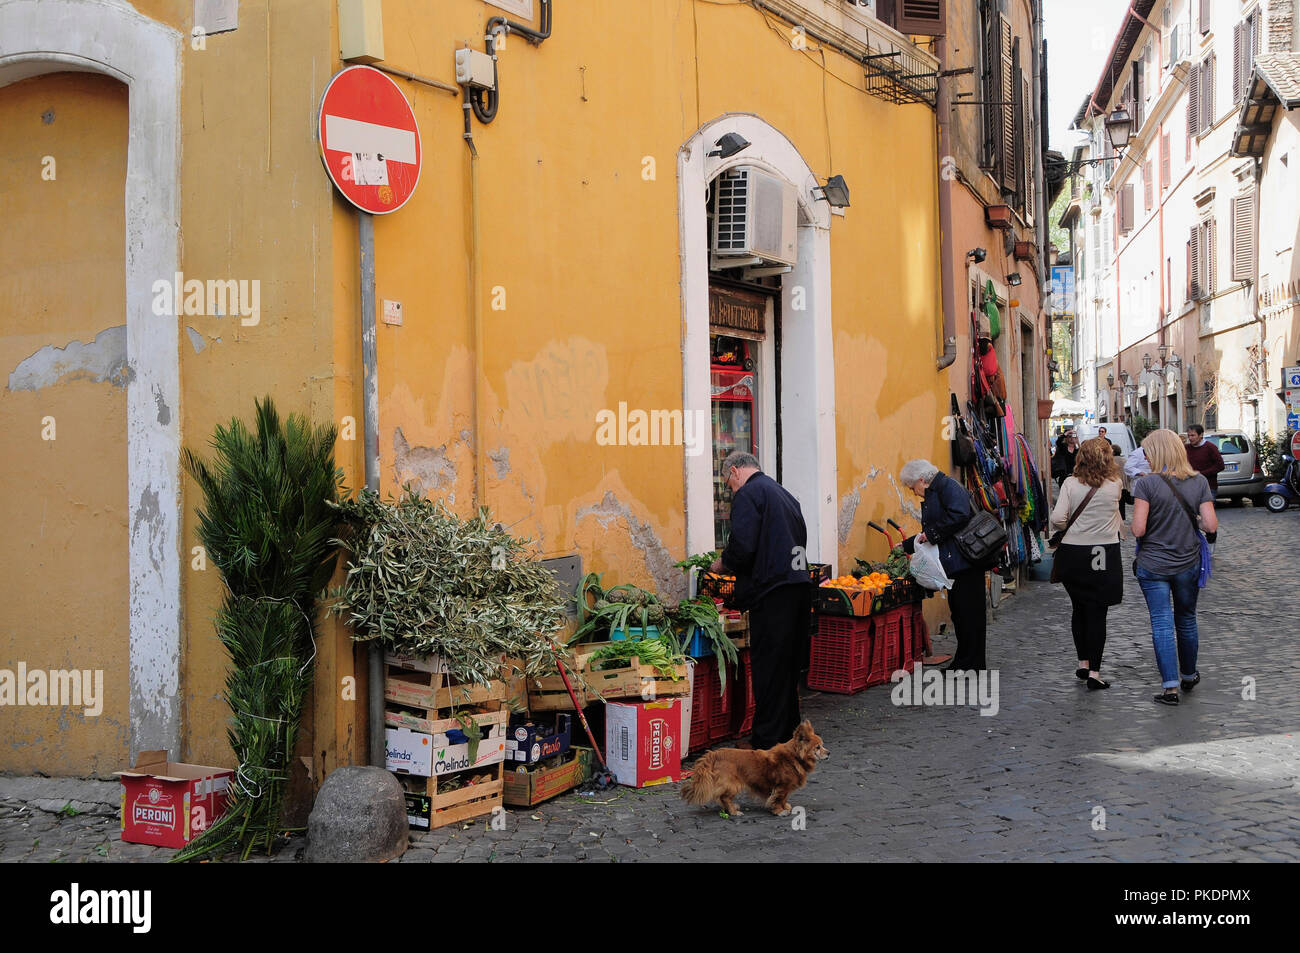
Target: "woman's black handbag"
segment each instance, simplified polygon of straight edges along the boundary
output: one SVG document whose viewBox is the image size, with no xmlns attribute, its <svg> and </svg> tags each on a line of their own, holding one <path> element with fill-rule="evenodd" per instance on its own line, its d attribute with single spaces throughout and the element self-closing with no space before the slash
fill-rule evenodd
<svg viewBox="0 0 1300 953">
<path fill-rule="evenodd" d="M 1002 550 L 1008 542 L 1008 535 L 1001 521 L 993 514 L 973 504 L 975 508 L 975 514 L 963 529 L 954 535 L 954 541 L 960 553 L 972 567 L 986 569 L 996 565 Z"/>
</svg>

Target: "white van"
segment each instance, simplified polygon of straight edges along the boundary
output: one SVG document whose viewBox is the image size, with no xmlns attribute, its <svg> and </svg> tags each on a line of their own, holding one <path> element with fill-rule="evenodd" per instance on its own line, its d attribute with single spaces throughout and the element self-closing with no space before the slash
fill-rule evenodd
<svg viewBox="0 0 1300 953">
<path fill-rule="evenodd" d="M 1076 429 L 1080 442 L 1097 437 L 1100 428 L 1104 427 L 1107 432 L 1105 436 L 1111 443 L 1119 448 L 1118 461 L 1122 470 L 1126 463 L 1129 455 L 1138 448 L 1138 444 L 1130 427 L 1122 422 L 1105 422 L 1099 423 L 1093 422 L 1080 425 Z M 1123 480 L 1126 489 L 1129 488 L 1130 479 L 1126 475 Z"/>
</svg>

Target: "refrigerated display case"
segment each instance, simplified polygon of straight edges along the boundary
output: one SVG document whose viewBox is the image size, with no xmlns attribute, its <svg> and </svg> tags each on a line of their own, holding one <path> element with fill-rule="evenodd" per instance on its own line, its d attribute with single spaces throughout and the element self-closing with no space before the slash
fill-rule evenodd
<svg viewBox="0 0 1300 953">
<path fill-rule="evenodd" d="M 756 368 L 757 344 L 747 340 L 714 335 L 712 343 L 713 362 L 711 366 L 712 436 L 714 483 L 715 543 L 719 552 L 725 547 L 729 538 L 731 494 L 722 471 L 722 462 L 732 451 L 741 450 L 757 455 L 757 425 L 755 396 L 757 392 Z"/>
</svg>

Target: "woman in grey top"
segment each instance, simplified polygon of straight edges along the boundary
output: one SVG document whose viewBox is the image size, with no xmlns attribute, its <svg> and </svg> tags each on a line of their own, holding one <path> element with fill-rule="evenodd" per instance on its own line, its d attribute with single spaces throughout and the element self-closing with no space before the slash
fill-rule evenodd
<svg viewBox="0 0 1300 953">
<path fill-rule="evenodd" d="M 1213 542 L 1219 526 L 1208 481 L 1190 466 L 1181 440 L 1176 433 L 1163 428 L 1148 435 L 1142 444 L 1152 472 L 1134 482 L 1132 493 L 1135 499 L 1132 530 L 1140 545 L 1134 568 L 1150 613 L 1155 654 L 1164 691 L 1154 699 L 1158 703 L 1175 706 L 1179 701 L 1178 686 L 1190 691 L 1201 679 L 1197 669 L 1198 637 L 1196 614 L 1201 551 L 1200 530 Z"/>
</svg>

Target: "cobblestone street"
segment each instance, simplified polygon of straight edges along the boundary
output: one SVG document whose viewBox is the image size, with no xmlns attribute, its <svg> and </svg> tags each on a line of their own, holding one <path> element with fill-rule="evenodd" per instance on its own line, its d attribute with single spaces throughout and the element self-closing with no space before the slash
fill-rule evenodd
<svg viewBox="0 0 1300 953">
<path fill-rule="evenodd" d="M 1296 631 L 1294 601 L 1300 517 L 1224 506 L 1213 582 L 1202 596 L 1200 613 L 1202 684 L 1175 709 L 1152 703 L 1158 684 L 1145 605 L 1134 578 L 1128 575 L 1124 603 L 1112 611 L 1105 673 L 1113 688 L 1091 693 L 1075 678 L 1067 596 L 1060 588 L 1033 582 L 1003 597 L 989 632 L 989 661 L 1000 673 L 1000 708 L 991 718 L 974 707 L 895 707 L 885 686 L 853 696 L 810 694 L 803 704 L 832 754 L 790 802 L 806 809 L 806 830 L 793 830 L 789 818 L 774 818 L 753 804 L 739 820 L 683 804 L 675 786 L 641 791 L 621 789 L 595 803 L 569 795 L 530 810 L 510 811 L 504 831 L 490 830 L 484 820 L 423 836 L 401 861 L 764 861 L 815 860 L 1300 861 L 1300 699 L 1292 681 L 1300 672 L 1290 643 Z M 171 852 L 119 842 L 116 783 L 0 780 L 0 861 L 166 860 Z M 59 795 L 35 805 L 35 793 L 63 783 L 72 806 L 63 812 Z M 300 839 L 276 856 L 277 862 L 298 858 Z M 1254 679 L 1256 699 L 1242 700 L 1246 679 Z M 936 642 L 936 651 L 951 651 L 952 642 Z"/>
</svg>

